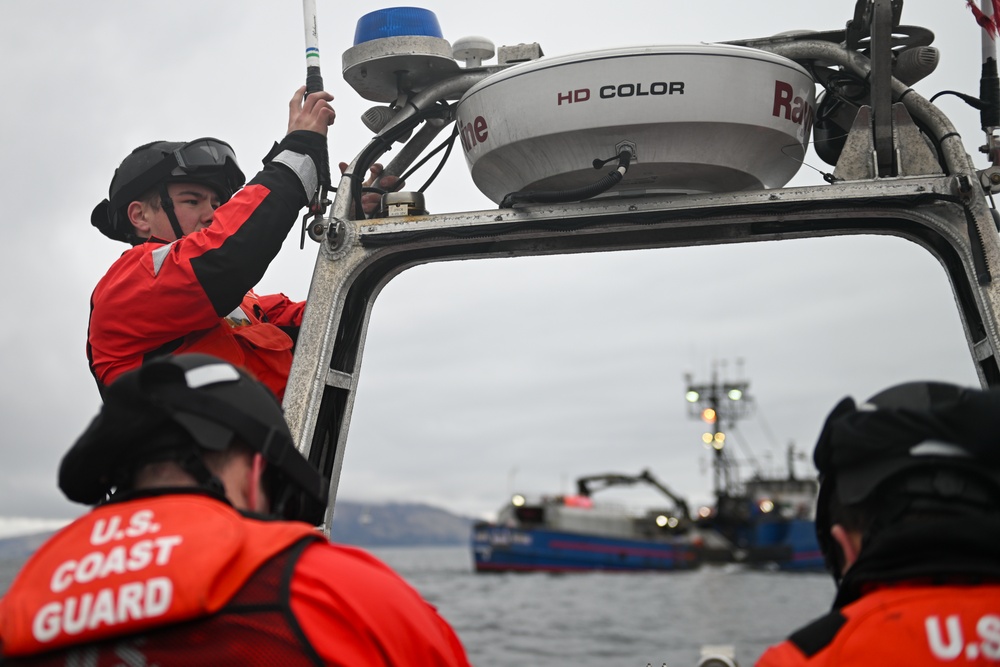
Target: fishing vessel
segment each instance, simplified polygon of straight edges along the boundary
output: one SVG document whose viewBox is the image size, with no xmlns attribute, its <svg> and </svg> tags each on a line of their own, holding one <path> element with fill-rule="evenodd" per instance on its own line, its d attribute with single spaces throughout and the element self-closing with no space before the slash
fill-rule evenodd
<svg viewBox="0 0 1000 667">
<path fill-rule="evenodd" d="M 501 510 L 495 522 L 478 522 L 472 528 L 472 548 L 476 572 L 531 571 L 647 570 L 684 570 L 700 566 L 702 540 L 694 525 L 686 502 L 671 491 L 646 470 L 638 475 L 604 474 L 578 478 L 576 494 L 544 496 L 533 500 L 516 493 Z M 622 506 L 596 503 L 591 495 L 599 489 L 644 483 L 657 489 L 669 499 L 669 506 L 633 512 Z"/>
<path fill-rule="evenodd" d="M 796 453 L 793 443 L 787 448 L 786 475 L 766 475 L 758 469 L 748 479 L 742 479 L 731 456 L 726 434 L 734 429 L 736 422 L 750 415 L 754 405 L 747 380 L 720 380 L 717 365 L 709 383 L 696 383 L 686 375 L 687 388 L 685 397 L 690 407 L 689 414 L 709 424 L 712 430 L 703 434 L 702 441 L 712 452 L 715 504 L 699 511 L 698 526 L 705 533 L 716 537 L 712 545 L 706 546 L 702 555 L 707 562 L 737 562 L 757 566 L 770 566 L 788 570 L 822 570 L 825 564 L 816 538 L 814 517 L 818 483 L 815 478 L 797 476 L 795 470 Z"/>
<path fill-rule="evenodd" d="M 701 508 L 696 516 L 691 515 L 686 501 L 670 491 L 647 470 L 637 475 L 608 474 L 579 478 L 575 495 L 545 495 L 532 499 L 517 493 L 500 509 L 496 522 L 481 521 L 473 524 L 471 544 L 476 572 L 529 571 L 651 570 L 671 571 L 695 568 L 707 563 L 731 563 L 793 571 L 820 571 L 825 566 L 815 533 L 814 510 L 818 484 L 814 478 L 798 478 L 790 465 L 788 477 L 756 475 L 718 494 L 714 506 Z M 591 494 L 599 488 L 644 482 L 660 490 L 673 502 L 670 507 L 630 511 L 624 506 L 594 502 Z"/>
<path fill-rule="evenodd" d="M 786 475 L 766 475 L 758 468 L 746 479 L 741 479 L 725 433 L 734 429 L 736 422 L 750 415 L 754 405 L 747 380 L 720 380 L 717 363 L 710 382 L 696 385 L 688 375 L 686 397 L 693 415 L 713 426 L 701 439 L 712 454 L 715 502 L 692 515 L 688 503 L 646 470 L 637 475 L 604 474 L 578 478 L 575 495 L 550 495 L 529 501 L 524 494 L 516 494 L 502 507 L 495 522 L 479 522 L 473 525 L 472 544 L 475 566 L 478 572 L 509 571 L 616 569 L 621 570 L 673 570 L 694 568 L 704 563 L 734 563 L 787 570 L 822 570 L 825 563 L 816 538 L 814 515 L 819 482 L 813 477 L 796 476 L 794 443 L 787 448 Z M 670 501 L 670 506 L 629 513 L 623 506 L 595 504 L 591 494 L 604 488 L 643 483 L 655 488 Z"/>
<path fill-rule="evenodd" d="M 723 545 L 713 548 L 705 548 L 701 556 L 705 562 L 737 562 L 754 566 L 775 567 L 783 570 L 816 571 L 824 569 L 824 562 L 815 533 L 814 510 L 818 484 L 815 479 L 789 477 L 785 478 L 756 476 L 744 483 L 742 493 L 723 494 L 697 523 L 703 532 L 716 535 Z"/>
</svg>

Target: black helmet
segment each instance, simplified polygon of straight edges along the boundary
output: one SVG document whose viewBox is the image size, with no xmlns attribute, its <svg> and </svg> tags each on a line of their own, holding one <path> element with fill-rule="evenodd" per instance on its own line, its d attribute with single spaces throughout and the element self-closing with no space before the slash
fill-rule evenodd
<svg viewBox="0 0 1000 667">
<path fill-rule="evenodd" d="M 828 565 L 837 578 L 837 551 L 829 533 L 831 528 L 830 503 L 833 496 L 842 507 L 863 505 L 877 492 L 890 491 L 879 496 L 878 508 L 864 508 L 876 514 L 879 525 L 888 525 L 908 511 L 922 510 L 945 513 L 995 511 L 1000 503 L 1000 389 L 977 390 L 939 382 L 915 382 L 893 386 L 858 405 L 849 397 L 842 400 L 827 417 L 815 449 L 814 460 L 821 482 L 817 502 L 816 533 Z"/>
<path fill-rule="evenodd" d="M 268 461 L 264 480 L 274 512 L 286 518 L 321 524 L 325 514 L 328 483 L 296 448 L 276 397 L 263 385 L 229 363 L 205 354 L 182 354 L 157 358 L 123 375 L 107 387 L 102 410 L 63 458 L 59 471 L 59 487 L 71 501 L 93 505 L 103 502 L 137 464 L 164 459 L 163 452 L 194 454 L 201 450 L 224 451 L 235 438 Z"/>
<path fill-rule="evenodd" d="M 245 177 L 238 165 L 234 151 L 229 144 L 213 138 L 202 138 L 187 143 L 159 141 L 140 146 L 124 159 L 114 174 L 109 191 L 109 197 L 98 204 L 92 212 L 91 223 L 108 237 L 120 241 L 131 242 L 135 239 L 126 211 L 128 204 L 137 200 L 154 187 L 169 182 L 199 183 L 213 188 L 224 204 L 244 183 Z"/>
</svg>

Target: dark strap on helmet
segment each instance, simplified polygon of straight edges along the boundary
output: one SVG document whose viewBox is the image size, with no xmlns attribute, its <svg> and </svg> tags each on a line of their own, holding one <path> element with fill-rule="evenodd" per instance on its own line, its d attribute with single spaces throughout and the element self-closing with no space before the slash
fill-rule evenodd
<svg viewBox="0 0 1000 667">
<path fill-rule="evenodd" d="M 200 455 L 193 450 L 179 458 L 177 462 L 180 467 L 194 478 L 198 484 L 215 494 L 224 497 L 226 496 L 225 488 L 220 479 L 211 472 Z"/>
<path fill-rule="evenodd" d="M 175 239 L 181 239 L 184 235 L 175 212 L 172 200 L 168 190 L 167 182 L 160 183 L 159 191 L 161 207 L 164 209 L 175 235 Z"/>
</svg>

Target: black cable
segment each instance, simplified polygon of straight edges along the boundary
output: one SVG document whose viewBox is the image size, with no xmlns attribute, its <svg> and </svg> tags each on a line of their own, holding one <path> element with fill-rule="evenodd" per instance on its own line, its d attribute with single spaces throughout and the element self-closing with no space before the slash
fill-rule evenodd
<svg viewBox="0 0 1000 667">
<path fill-rule="evenodd" d="M 392 145 L 414 129 L 420 123 L 434 116 L 450 111 L 450 106 L 446 104 L 436 103 L 396 125 L 383 135 L 377 135 L 372 140 L 358 156 L 355 169 L 351 176 L 351 198 L 355 205 L 355 219 L 362 219 L 366 218 L 362 204 L 362 189 L 363 177 L 380 156 L 391 149 Z"/>
<path fill-rule="evenodd" d="M 943 90 L 933 95 L 928 101 L 932 103 L 941 96 L 948 95 L 953 95 L 961 99 L 974 108 L 981 111 L 988 107 L 988 103 L 976 97 L 956 91 L 950 90 Z"/>
<path fill-rule="evenodd" d="M 418 191 L 423 192 L 426 188 L 434 179 L 440 171 L 441 167 L 446 162 L 451 151 L 451 146 L 458 135 L 458 129 L 456 125 L 451 135 L 420 160 L 413 165 L 403 174 L 399 176 L 399 180 L 404 182 L 416 171 L 429 161 L 435 155 L 443 150 L 447 149 L 441 163 L 432 175 L 430 179 Z"/>
<path fill-rule="evenodd" d="M 446 146 L 444 154 L 433 172 L 425 183 L 417 190 L 422 193 L 430 186 L 440 173 L 449 158 L 459 133 L 457 123 L 450 138 L 442 145 Z"/>
<path fill-rule="evenodd" d="M 576 201 L 582 201 L 601 194 L 620 182 L 627 171 L 632 157 L 632 150 L 624 149 L 618 155 L 619 164 L 617 168 L 607 174 L 598 181 L 590 185 L 568 190 L 546 191 L 520 191 L 507 194 L 500 203 L 500 208 L 510 208 L 516 203 L 556 203 Z M 594 164 L 595 168 L 600 168 L 600 164 Z"/>
<path fill-rule="evenodd" d="M 351 200 L 355 206 L 355 219 L 365 219 L 362 201 L 362 193 L 364 178 L 372 164 L 383 154 L 391 148 L 397 128 L 385 136 L 376 136 L 363 150 L 356 162 L 355 169 L 350 176 L 350 186 Z M 409 122 L 403 122 L 407 129 L 412 129 Z"/>
</svg>

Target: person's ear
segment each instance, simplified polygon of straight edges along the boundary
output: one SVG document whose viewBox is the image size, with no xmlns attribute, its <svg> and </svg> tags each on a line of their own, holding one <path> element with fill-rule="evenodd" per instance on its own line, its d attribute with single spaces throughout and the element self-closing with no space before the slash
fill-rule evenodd
<svg viewBox="0 0 1000 667">
<path fill-rule="evenodd" d="M 250 510 L 258 513 L 265 514 L 269 513 L 270 509 L 270 503 L 264 491 L 263 480 L 263 474 L 266 463 L 260 453 L 254 453 L 249 471 L 248 488 L 248 502 Z"/>
<path fill-rule="evenodd" d="M 843 564 L 841 573 L 841 576 L 848 571 L 853 564 L 857 561 L 862 545 L 862 539 L 860 533 L 846 529 L 842 524 L 834 524 L 830 529 L 831 537 L 834 539 L 841 551 Z"/>
<path fill-rule="evenodd" d="M 147 206 L 139 201 L 132 201 L 126 209 L 129 221 L 139 237 L 148 237 L 150 233 L 149 211 Z"/>
</svg>

